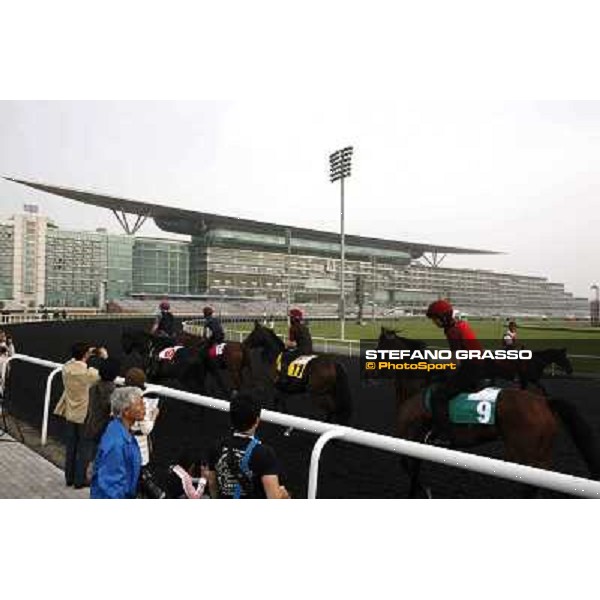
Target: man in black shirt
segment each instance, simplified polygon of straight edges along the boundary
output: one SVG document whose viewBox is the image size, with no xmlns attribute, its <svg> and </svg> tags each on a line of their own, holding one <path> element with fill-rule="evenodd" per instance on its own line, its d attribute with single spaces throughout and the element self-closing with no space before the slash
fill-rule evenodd
<svg viewBox="0 0 600 600">
<path fill-rule="evenodd" d="M 285 487 L 280 485 L 279 477 L 280 471 L 277 458 L 272 448 L 262 443 L 254 436 L 260 420 L 260 406 L 250 394 L 240 394 L 230 405 L 231 434 L 219 442 L 209 458 L 208 484 L 211 498 L 251 498 L 286 499 L 290 497 Z"/>
</svg>

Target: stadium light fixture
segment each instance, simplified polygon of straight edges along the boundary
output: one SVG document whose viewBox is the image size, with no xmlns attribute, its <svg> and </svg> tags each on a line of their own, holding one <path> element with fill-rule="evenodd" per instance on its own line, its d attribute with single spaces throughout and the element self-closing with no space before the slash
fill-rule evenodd
<svg viewBox="0 0 600 600">
<path fill-rule="evenodd" d="M 353 151 L 353 147 L 349 146 L 332 153 L 329 158 L 330 162 L 330 181 L 333 183 L 339 180 L 341 193 L 341 257 L 340 294 L 340 335 L 341 339 L 345 339 L 345 240 L 344 217 L 344 178 L 351 176 L 351 162 Z"/>
<path fill-rule="evenodd" d="M 600 322 L 600 288 L 598 284 L 592 284 L 590 289 L 595 291 L 595 297 L 591 304 L 591 308 L 590 321 L 592 326 L 598 326 Z"/>
</svg>

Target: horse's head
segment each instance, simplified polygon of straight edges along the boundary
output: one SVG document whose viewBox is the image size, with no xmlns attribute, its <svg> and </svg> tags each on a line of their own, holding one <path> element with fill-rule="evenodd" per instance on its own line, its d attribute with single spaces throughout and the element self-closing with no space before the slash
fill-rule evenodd
<svg viewBox="0 0 600 600">
<path fill-rule="evenodd" d="M 380 350 L 390 350 L 394 349 L 407 350 L 424 350 L 426 347 L 426 343 L 420 340 L 411 339 L 401 336 L 394 330 L 382 327 L 378 340 L 377 349 Z"/>
<path fill-rule="evenodd" d="M 243 343 L 247 348 L 262 348 L 263 359 L 270 359 L 283 350 L 284 345 L 280 338 L 275 333 L 273 330 L 255 321 L 254 328 L 246 338 Z"/>
<path fill-rule="evenodd" d="M 392 349 L 396 348 L 396 341 L 398 338 L 396 331 L 391 329 L 388 329 L 382 326 L 378 340 L 377 349 Z"/>
<path fill-rule="evenodd" d="M 555 359 L 555 364 L 564 371 L 567 375 L 571 375 L 573 373 L 573 369 L 572 364 L 568 357 L 566 348 L 562 348 L 558 350 L 557 355 Z"/>
<path fill-rule="evenodd" d="M 201 345 L 204 340 L 200 337 L 195 335 L 188 332 L 183 331 L 175 337 L 175 345 L 180 345 L 189 348 L 194 349 Z"/>
<path fill-rule="evenodd" d="M 266 343 L 266 334 L 264 330 L 265 329 L 256 319 L 254 322 L 254 327 L 250 333 L 245 339 L 243 343 L 249 348 L 254 348 L 263 347 Z"/>
<path fill-rule="evenodd" d="M 123 350 L 125 354 L 129 354 L 132 352 L 134 345 L 133 337 L 129 330 L 123 330 L 121 337 L 121 345 Z"/>
<path fill-rule="evenodd" d="M 121 346 L 126 355 L 134 351 L 136 351 L 145 356 L 149 351 L 149 342 L 150 336 L 145 331 L 126 328 L 122 331 L 121 340 Z"/>
</svg>

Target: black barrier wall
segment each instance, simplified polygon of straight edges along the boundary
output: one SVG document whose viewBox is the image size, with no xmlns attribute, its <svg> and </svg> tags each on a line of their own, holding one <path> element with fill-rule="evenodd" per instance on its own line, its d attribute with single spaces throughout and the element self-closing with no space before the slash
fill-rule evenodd
<svg viewBox="0 0 600 600">
<path fill-rule="evenodd" d="M 408 481 L 401 464 L 401 456 L 335 441 L 327 445 L 322 455 L 319 482 L 319 497 L 334 498 L 384 498 L 405 497 L 408 492 Z M 112 356 L 121 357 L 120 338 L 123 327 L 149 327 L 151 320 L 45 322 L 4 326 L 13 336 L 18 352 L 60 362 L 69 359 L 71 344 L 80 340 L 107 347 Z M 161 469 L 176 461 L 182 452 L 190 452 L 200 457 L 205 456 L 214 442 L 228 431 L 228 414 L 164 398 L 154 433 L 154 460 Z M 394 435 L 395 403 L 392 381 L 361 382 L 359 360 L 339 357 L 347 369 L 353 394 L 354 414 L 351 426 L 388 435 Z M 508 498 L 517 496 L 521 491 L 515 483 L 430 463 L 424 463 L 423 478 L 431 486 L 435 497 L 460 498 Z M 306 497 L 310 454 L 317 436 L 296 432 L 285 438 L 282 428 L 263 423 L 258 430 L 259 437 L 274 447 L 284 469 L 284 482 L 294 497 Z M 10 409 L 12 413 L 39 429 L 42 421 L 44 385 L 50 370 L 14 361 L 12 369 L 10 388 Z M 600 383 L 594 380 L 548 381 L 552 391 L 570 399 L 593 426 L 600 433 Z M 555 470 L 587 478 L 588 473 L 570 439 L 562 431 L 555 450 Z M 273 389 L 269 384 L 259 356 L 253 356 L 256 381 L 253 386 L 266 408 L 273 409 Z M 315 417 L 306 395 L 288 398 L 288 412 L 302 416 Z M 501 443 L 495 443 L 475 448 L 475 453 L 503 459 Z M 50 416 L 49 435 L 61 438 L 62 419 Z M 52 410 L 63 388 L 58 375 L 53 390 Z M 558 497 L 555 493 L 546 492 L 547 497 Z"/>
</svg>

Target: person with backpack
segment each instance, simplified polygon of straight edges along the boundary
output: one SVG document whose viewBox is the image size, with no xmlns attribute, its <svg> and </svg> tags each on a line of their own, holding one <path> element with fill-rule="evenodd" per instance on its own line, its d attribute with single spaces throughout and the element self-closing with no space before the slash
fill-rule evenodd
<svg viewBox="0 0 600 600">
<path fill-rule="evenodd" d="M 255 398 L 249 394 L 241 393 L 230 405 L 231 434 L 217 444 L 209 459 L 208 482 L 211 498 L 242 499 L 286 499 L 291 498 L 285 487 L 280 484 L 280 466 L 274 451 L 271 447 L 261 442 L 255 435 L 259 424 L 261 408 Z"/>
</svg>

